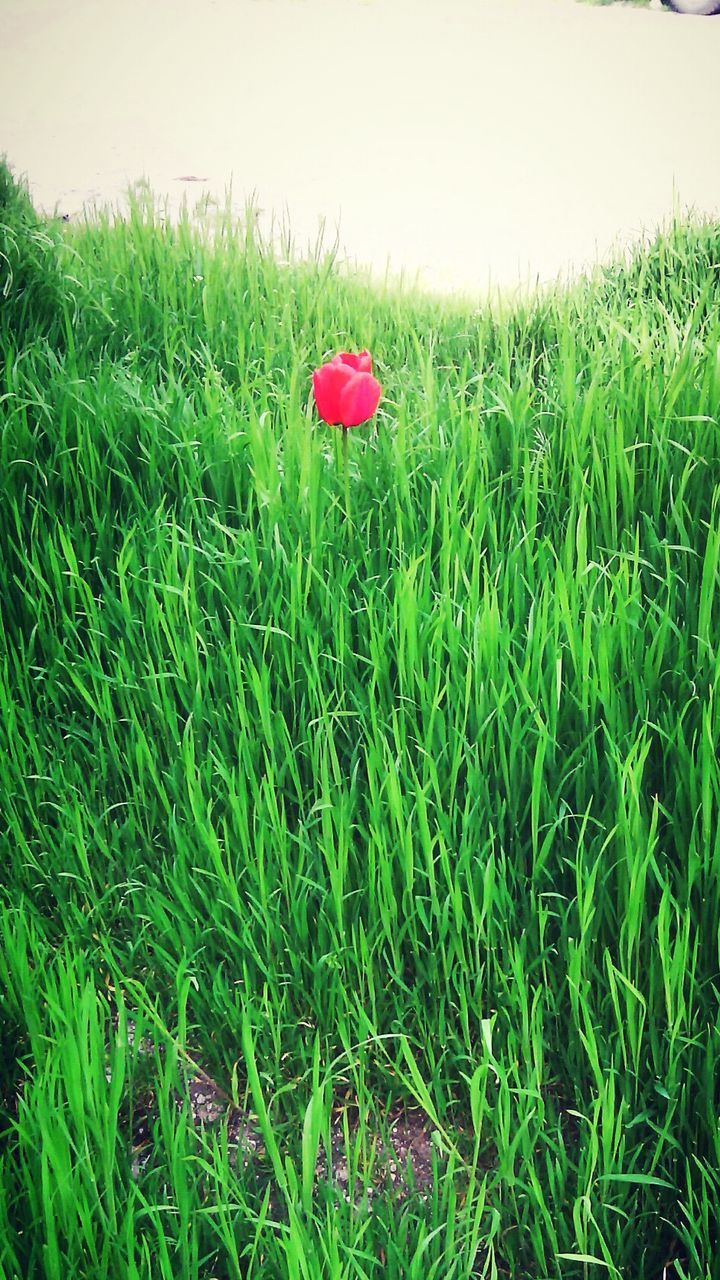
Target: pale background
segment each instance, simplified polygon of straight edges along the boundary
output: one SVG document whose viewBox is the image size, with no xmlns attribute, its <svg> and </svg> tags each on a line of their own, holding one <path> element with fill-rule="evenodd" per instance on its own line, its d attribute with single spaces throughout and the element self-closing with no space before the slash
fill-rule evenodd
<svg viewBox="0 0 720 1280">
<path fill-rule="evenodd" d="M 678 209 L 720 211 L 720 19 L 683 18 L 665 11 L 583 5 L 566 0 L 167 0 L 0 0 L 0 147 L 18 172 L 27 174 L 37 207 L 75 215 L 87 200 L 119 201 L 131 180 L 144 177 L 176 207 L 185 193 L 193 203 L 204 193 L 222 197 L 231 179 L 237 210 L 254 191 L 261 208 L 287 217 L 299 246 L 315 239 L 323 216 L 331 239 L 337 225 L 345 253 L 379 271 L 404 269 L 432 288 L 479 291 L 488 285 L 555 277 L 651 230 Z"/>
</svg>

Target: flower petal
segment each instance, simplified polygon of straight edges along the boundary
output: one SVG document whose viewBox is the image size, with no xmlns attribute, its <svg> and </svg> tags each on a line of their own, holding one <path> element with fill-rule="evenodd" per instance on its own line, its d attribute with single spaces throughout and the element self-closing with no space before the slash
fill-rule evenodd
<svg viewBox="0 0 720 1280">
<path fill-rule="evenodd" d="M 382 389 L 380 384 L 374 376 L 366 372 L 359 372 L 354 374 L 342 390 L 340 396 L 340 406 L 341 416 L 340 420 L 345 427 L 357 426 L 371 418 L 377 409 Z"/>
<path fill-rule="evenodd" d="M 372 369 L 372 359 L 369 350 L 365 349 L 361 352 L 356 354 L 355 353 L 341 352 L 334 358 L 357 372 L 365 372 L 370 373 Z"/>
<path fill-rule="evenodd" d="M 320 417 L 330 425 L 337 425 L 342 422 L 341 393 L 355 375 L 351 369 L 338 361 L 334 360 L 320 367 L 313 372 L 313 386 L 316 404 Z"/>
</svg>

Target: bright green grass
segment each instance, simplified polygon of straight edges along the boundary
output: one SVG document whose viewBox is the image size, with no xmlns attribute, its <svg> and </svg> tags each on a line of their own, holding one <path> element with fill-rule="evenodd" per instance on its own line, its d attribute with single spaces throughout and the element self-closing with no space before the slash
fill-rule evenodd
<svg viewBox="0 0 720 1280">
<path fill-rule="evenodd" d="M 167 231 L 140 206 L 127 223 L 60 230 L 41 225 L 5 176 L 0 197 L 0 397 L 0 808 L 2 812 L 0 1273 L 9 1280 L 372 1278 L 716 1277 L 720 1202 L 720 798 L 718 673 L 720 625 L 720 227 L 674 228 L 626 266 L 501 314 L 399 298 L 336 279 L 326 261 L 284 269 L 254 239 L 231 228 L 204 246 L 186 223 Z M 451 1142 L 459 1119 L 470 1118 L 477 1138 L 439 1167 L 434 1198 L 361 1214 L 312 1189 L 312 1167 L 332 1097 L 351 1092 L 376 1126 L 390 1101 L 420 1101 Z M 217 1078 L 260 1113 L 285 1212 L 273 1221 L 250 1176 L 230 1167 L 221 1143 L 199 1142 L 168 1099 L 183 1045 L 195 1046 Z M 309 395 L 311 368 L 337 349 L 370 346 L 386 392 L 376 424 L 351 434 L 348 521 L 339 434 L 316 421 Z M 156 1043 L 157 1161 L 136 1180 L 131 1176 L 126 1109 L 142 1062 L 110 1026 L 119 1009 Z"/>
</svg>

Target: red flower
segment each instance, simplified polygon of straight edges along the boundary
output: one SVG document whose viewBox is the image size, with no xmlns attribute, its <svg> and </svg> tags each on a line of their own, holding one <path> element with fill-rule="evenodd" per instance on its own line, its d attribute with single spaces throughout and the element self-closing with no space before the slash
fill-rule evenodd
<svg viewBox="0 0 720 1280">
<path fill-rule="evenodd" d="M 365 350 L 358 354 L 341 353 L 313 372 L 313 385 L 316 404 L 321 418 L 330 425 L 341 425 L 344 429 L 364 423 L 372 417 L 377 408 L 382 389 L 380 384 L 371 372 L 372 362 L 369 352 Z"/>
</svg>

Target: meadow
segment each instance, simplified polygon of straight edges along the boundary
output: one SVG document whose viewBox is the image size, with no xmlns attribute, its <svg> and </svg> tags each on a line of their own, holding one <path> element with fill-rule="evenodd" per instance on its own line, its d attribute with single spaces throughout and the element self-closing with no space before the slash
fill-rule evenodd
<svg viewBox="0 0 720 1280">
<path fill-rule="evenodd" d="M 674 224 L 626 261 L 517 302 L 470 307 L 341 278 L 327 254 L 286 265 L 247 224 L 224 220 L 213 237 L 138 200 L 126 219 L 65 226 L 36 218 L 24 191 L 0 173 L 0 1274 L 4 1280 L 491 1280 L 718 1280 L 720 1193 L 720 796 L 718 667 L 720 659 L 720 225 Z M 384 392 L 375 421 L 350 433 L 345 461 L 339 432 L 316 418 L 311 371 L 337 351 L 370 348 Z M 387 1162 L 395 1124 L 413 1131 L 425 1160 Z"/>
</svg>

